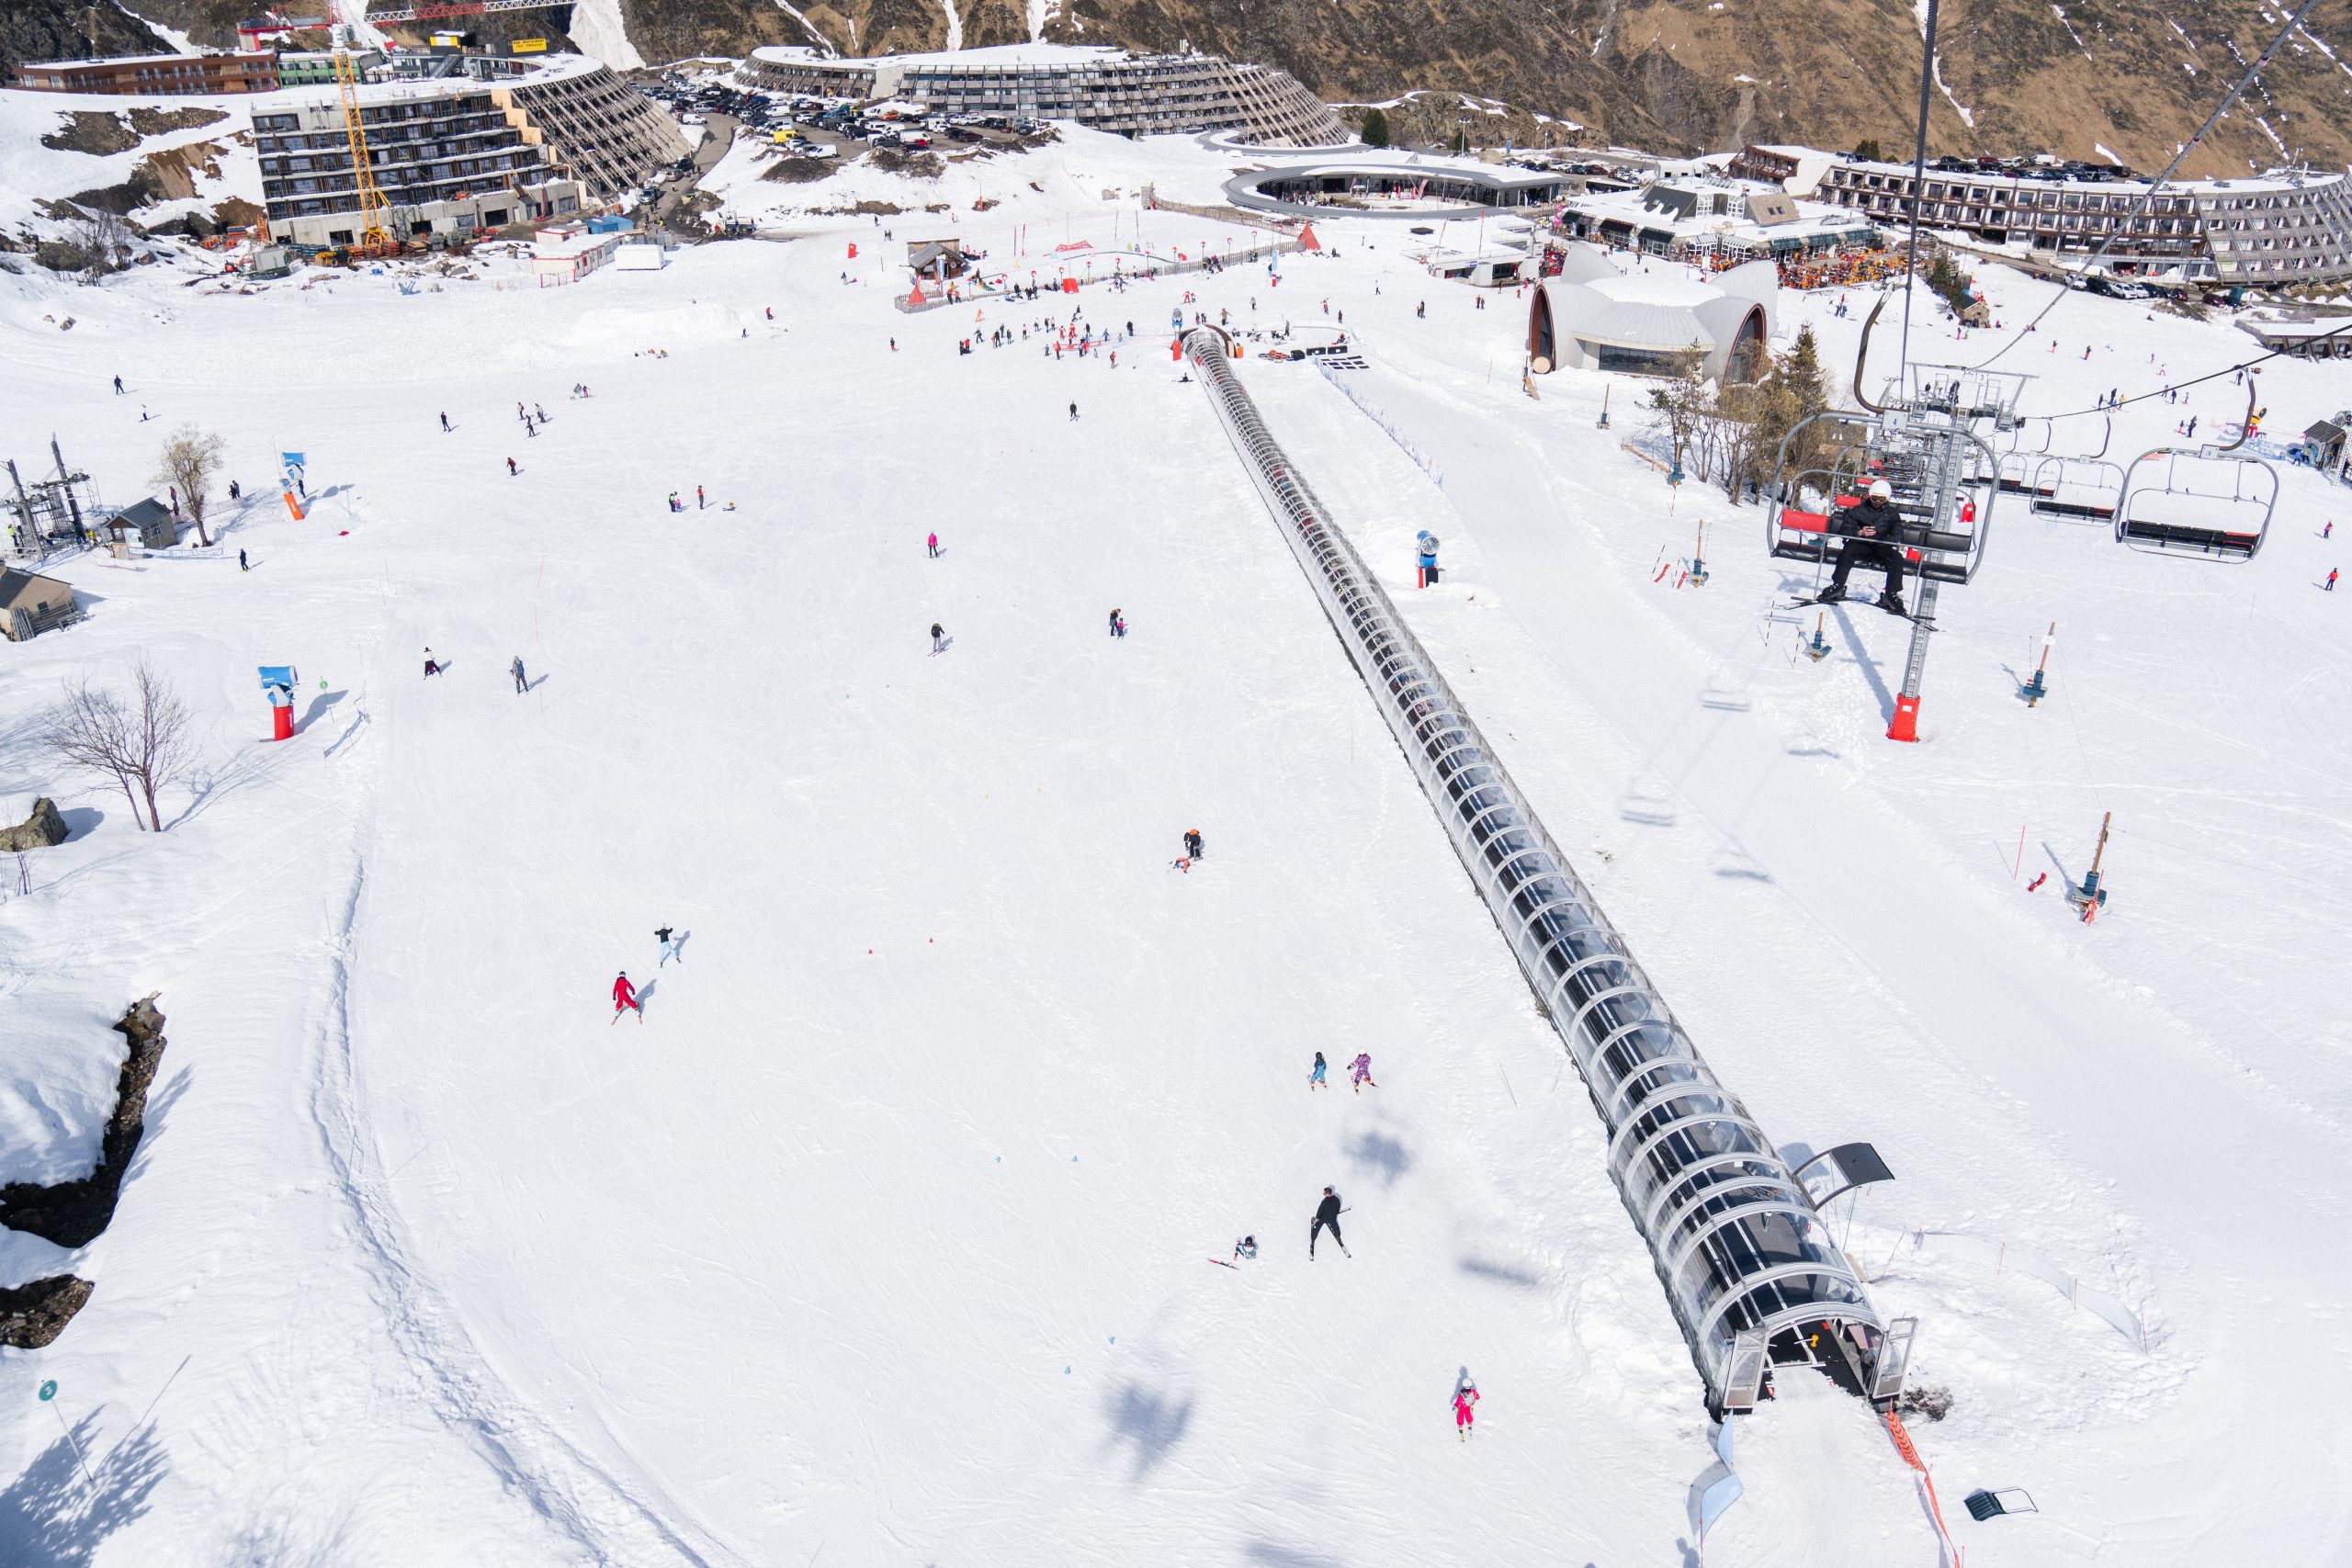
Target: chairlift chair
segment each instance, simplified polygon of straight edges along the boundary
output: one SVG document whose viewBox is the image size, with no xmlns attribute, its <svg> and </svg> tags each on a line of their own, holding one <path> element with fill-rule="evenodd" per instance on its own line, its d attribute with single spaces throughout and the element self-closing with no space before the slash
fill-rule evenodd
<svg viewBox="0 0 2352 1568">
<path fill-rule="evenodd" d="M 2030 509 L 2036 513 L 2098 523 L 2113 523 L 2124 487 L 2125 470 L 2119 465 L 2095 457 L 2050 457 L 2038 460 L 2030 484 Z"/>
<path fill-rule="evenodd" d="M 1924 492 L 1925 475 L 1922 455 L 1895 446 L 1874 447 L 1866 443 L 1841 451 L 1826 476 L 1816 469 L 1799 474 L 1793 485 L 1785 482 L 1789 443 L 1812 419 L 1794 425 L 1782 441 L 1768 514 L 1768 550 L 1774 558 L 1814 563 L 1817 572 L 1835 559 L 1845 536 L 1832 531 L 1832 520 L 1838 512 L 1856 504 L 1870 480 L 1885 478 L 1894 492 L 1891 502 L 1899 513 L 1915 521 L 1931 516 L 1935 499 Z M 1911 571 L 1923 578 L 1959 584 L 1971 581 L 1981 562 L 1996 491 L 1988 489 L 1981 500 L 1966 499 L 1949 526 L 1929 530 L 1925 540 L 1904 550 Z M 1813 509 L 1815 496 L 1823 509 Z"/>
<path fill-rule="evenodd" d="M 2030 450 L 2014 450 L 2000 456 L 1996 479 L 1997 488 L 2002 493 L 2018 494 L 2034 494 L 2033 484 L 2034 474 L 2045 458 L 2041 453 Z"/>
<path fill-rule="evenodd" d="M 2144 552 L 2233 562 L 2249 561 L 2259 551 L 2276 506 L 2279 487 L 2276 470 L 2263 458 L 2224 447 L 2154 448 L 2141 455 L 2126 469 L 2114 521 L 2117 540 Z"/>
</svg>

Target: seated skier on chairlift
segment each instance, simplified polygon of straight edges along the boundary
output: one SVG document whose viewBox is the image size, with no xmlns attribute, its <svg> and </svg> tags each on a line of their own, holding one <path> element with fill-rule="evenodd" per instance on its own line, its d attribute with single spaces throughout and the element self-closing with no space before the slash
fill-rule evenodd
<svg viewBox="0 0 2352 1568">
<path fill-rule="evenodd" d="M 1878 605 L 1893 615 L 1909 615 L 1901 596 L 1905 577 L 1904 547 L 1910 543 L 1911 527 L 1892 504 L 1892 487 L 1885 479 L 1872 479 L 1860 503 L 1842 510 L 1831 519 L 1830 532 L 1844 536 L 1829 586 L 1817 596 L 1815 603 L 1833 604 L 1845 599 L 1847 580 L 1857 565 L 1879 569 L 1885 574 L 1886 589 Z"/>
</svg>

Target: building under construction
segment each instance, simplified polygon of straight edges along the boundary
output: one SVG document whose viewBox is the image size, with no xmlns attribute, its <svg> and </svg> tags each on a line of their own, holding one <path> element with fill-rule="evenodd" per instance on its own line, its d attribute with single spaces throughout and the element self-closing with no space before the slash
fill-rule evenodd
<svg viewBox="0 0 2352 1568">
<path fill-rule="evenodd" d="M 382 194 L 384 227 L 393 241 L 473 233 L 570 216 L 646 181 L 662 165 L 686 154 L 685 141 L 667 115 L 596 61 L 563 54 L 524 65 L 492 57 L 477 57 L 488 70 L 431 80 L 361 85 L 354 90 L 374 185 Z M 360 243 L 365 223 L 349 128 L 337 93 L 314 90 L 277 94 L 254 109 L 266 211 L 274 238 L 298 245 L 339 246 Z"/>
</svg>

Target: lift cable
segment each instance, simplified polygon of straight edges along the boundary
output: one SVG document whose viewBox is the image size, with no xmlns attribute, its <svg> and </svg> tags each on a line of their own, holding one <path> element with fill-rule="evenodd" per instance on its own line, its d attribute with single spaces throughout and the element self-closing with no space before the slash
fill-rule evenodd
<svg viewBox="0 0 2352 1568">
<path fill-rule="evenodd" d="M 2288 349 L 2280 348 L 2190 379 L 2168 383 L 2154 390 L 2135 394 L 2101 406 L 2049 415 L 2034 415 L 2030 417 L 2052 420 L 2104 412 L 2163 396 L 2166 390 L 2178 390 L 2254 367 L 2290 353 Z M 2306 339 L 2306 343 L 2324 343 L 2352 332 L 2352 321 L 2345 325 Z"/>
<path fill-rule="evenodd" d="M 2277 52 L 2299 28 L 2318 0 L 2303 0 L 2279 33 L 2249 67 L 2194 135 L 2181 146 L 2169 164 L 2155 177 L 2132 211 L 2120 220 L 2107 241 L 2083 264 L 2086 273 L 2122 238 L 2130 224 L 2147 213 L 2156 195 L 2256 78 Z M 2058 292 L 2033 320 L 1976 367 L 1981 369 L 1991 366 L 2031 333 L 2068 292 L 2062 282 Z M 1915 244 L 1917 204 L 1921 193 L 1915 175 L 1914 203 Z"/>
</svg>

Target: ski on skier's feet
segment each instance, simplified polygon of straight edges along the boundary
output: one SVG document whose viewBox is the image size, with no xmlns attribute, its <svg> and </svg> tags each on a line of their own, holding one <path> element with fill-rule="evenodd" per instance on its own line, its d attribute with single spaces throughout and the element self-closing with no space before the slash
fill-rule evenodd
<svg viewBox="0 0 2352 1568">
<path fill-rule="evenodd" d="M 1211 1257 L 1207 1260 L 1211 1262 L 1238 1271 L 1238 1265 L 1227 1260 Z"/>
</svg>

